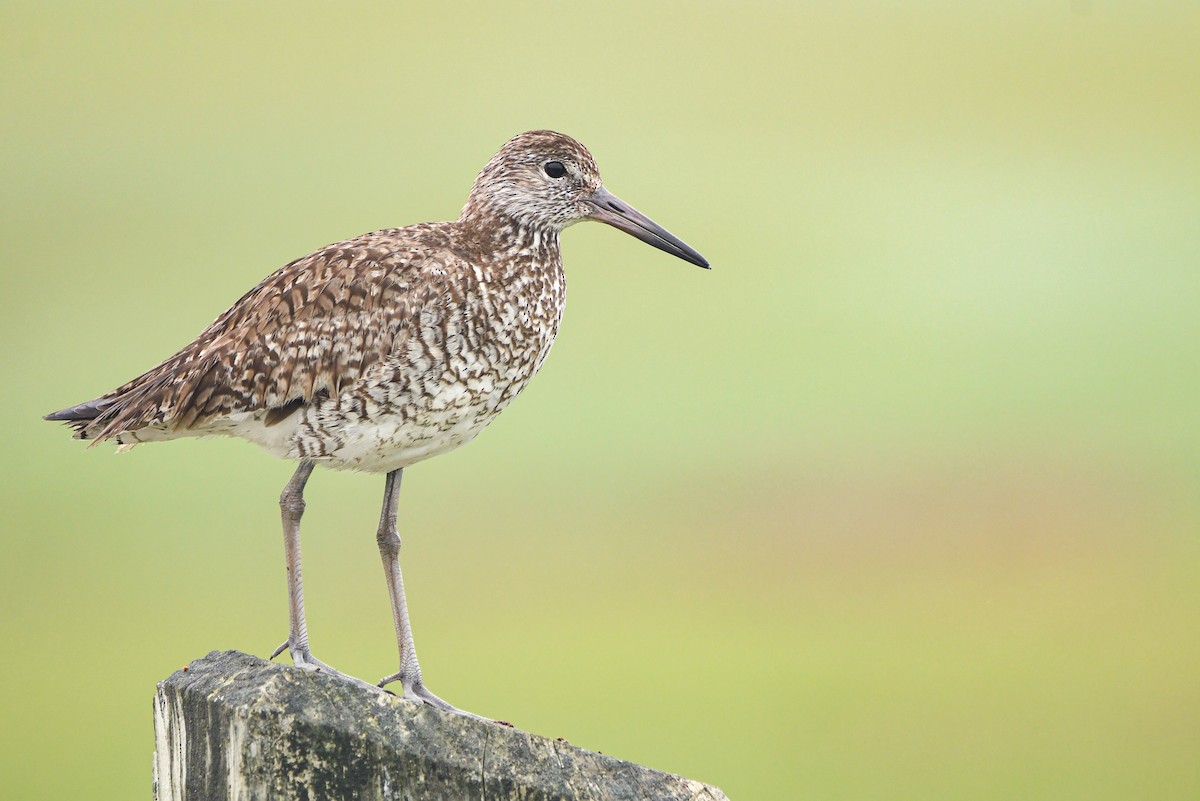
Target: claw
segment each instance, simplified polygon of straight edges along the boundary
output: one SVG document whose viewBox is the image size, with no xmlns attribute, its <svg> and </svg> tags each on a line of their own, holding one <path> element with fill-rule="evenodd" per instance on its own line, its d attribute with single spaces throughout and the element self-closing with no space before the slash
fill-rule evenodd
<svg viewBox="0 0 1200 801">
<path fill-rule="evenodd" d="M 438 697 L 430 691 L 420 682 L 413 682 L 409 681 L 399 673 L 382 678 L 376 687 L 383 688 L 388 684 L 395 681 L 401 681 L 404 689 L 403 698 L 415 703 L 428 705 L 432 707 L 479 720 L 489 720 L 470 712 L 459 709 Z"/>
<path fill-rule="evenodd" d="M 275 649 L 269 657 L 267 661 L 272 661 L 283 652 L 288 649 L 289 645 L 289 641 L 285 640 L 282 644 Z"/>
</svg>

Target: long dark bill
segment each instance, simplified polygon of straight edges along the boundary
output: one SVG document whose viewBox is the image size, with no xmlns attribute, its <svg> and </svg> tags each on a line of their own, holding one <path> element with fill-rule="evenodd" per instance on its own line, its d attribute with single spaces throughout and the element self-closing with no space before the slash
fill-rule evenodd
<svg viewBox="0 0 1200 801">
<path fill-rule="evenodd" d="M 710 269 L 709 262 L 694 249 L 650 219 L 619 199 L 603 187 L 599 187 L 587 201 L 596 209 L 589 217 L 613 226 L 634 236 L 642 241 L 670 254 L 703 268 Z"/>
</svg>

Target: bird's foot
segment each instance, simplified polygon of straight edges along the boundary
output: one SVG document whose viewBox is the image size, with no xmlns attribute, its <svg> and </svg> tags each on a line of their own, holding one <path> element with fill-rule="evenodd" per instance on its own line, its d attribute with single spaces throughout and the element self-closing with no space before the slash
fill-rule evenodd
<svg viewBox="0 0 1200 801">
<path fill-rule="evenodd" d="M 291 654 L 294 666 L 307 671 L 326 674 L 335 677 L 344 679 L 349 677 L 337 670 L 317 659 L 308 649 L 302 651 L 298 650 L 293 650 Z"/>
<path fill-rule="evenodd" d="M 386 677 L 379 682 L 377 687 L 382 688 L 392 682 L 401 681 L 404 691 L 403 698 L 415 703 L 427 705 L 456 714 L 479 720 L 488 720 L 472 713 L 457 708 L 440 698 L 427 689 L 420 679 L 412 680 L 405 673 L 401 672 Z"/>
<path fill-rule="evenodd" d="M 315 657 L 307 646 L 299 647 L 292 647 L 289 642 L 284 642 L 270 655 L 272 660 L 286 650 L 289 650 L 294 666 L 305 671 L 324 674 L 376 691 L 380 688 L 365 681 L 341 672 L 323 662 Z"/>
</svg>

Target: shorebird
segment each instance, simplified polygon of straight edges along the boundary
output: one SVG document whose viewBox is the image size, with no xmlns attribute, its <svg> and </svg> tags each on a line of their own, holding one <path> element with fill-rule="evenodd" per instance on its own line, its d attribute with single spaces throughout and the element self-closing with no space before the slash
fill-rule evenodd
<svg viewBox="0 0 1200 801">
<path fill-rule="evenodd" d="M 181 350 L 144 374 L 91 401 L 46 415 L 45 420 L 68 422 L 79 439 L 117 442 L 120 450 L 145 442 L 204 436 L 236 435 L 299 465 L 280 495 L 288 583 L 289 633 L 271 659 L 288 649 L 295 666 L 356 681 L 315 658 L 310 648 L 304 608 L 300 543 L 305 486 L 315 466 L 386 474 L 382 511 L 376 537 L 387 581 L 399 654 L 399 670 L 378 682 L 379 688 L 398 680 L 407 699 L 459 712 L 426 688 L 416 654 L 400 568 L 396 508 L 404 468 L 454 449 L 476 437 L 530 381 L 548 356 L 563 314 L 566 288 L 559 243 L 561 230 L 583 220 L 599 220 L 697 266 L 710 267 L 701 254 L 605 189 L 592 156 L 584 146 L 564 134 L 545 130 L 522 133 L 507 142 L 479 173 L 458 220 L 382 230 L 334 243 L 281 267 L 253 288 Z"/>
</svg>

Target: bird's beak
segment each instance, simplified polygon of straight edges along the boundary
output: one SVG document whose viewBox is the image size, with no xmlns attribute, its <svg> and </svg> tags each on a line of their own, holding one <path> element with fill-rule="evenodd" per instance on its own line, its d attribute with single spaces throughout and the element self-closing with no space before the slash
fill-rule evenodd
<svg viewBox="0 0 1200 801">
<path fill-rule="evenodd" d="M 630 234 L 648 244 L 691 263 L 706 269 L 710 268 L 708 261 L 694 249 L 650 219 L 619 199 L 602 186 L 585 199 L 593 208 L 588 218 L 606 223 Z"/>
</svg>

